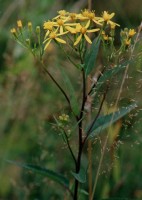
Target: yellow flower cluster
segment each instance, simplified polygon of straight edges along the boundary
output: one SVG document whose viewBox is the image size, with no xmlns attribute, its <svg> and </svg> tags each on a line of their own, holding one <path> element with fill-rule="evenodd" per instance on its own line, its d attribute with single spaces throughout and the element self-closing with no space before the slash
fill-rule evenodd
<svg viewBox="0 0 142 200">
<path fill-rule="evenodd" d="M 69 120 L 69 116 L 65 114 L 61 114 L 63 115 L 59 116 L 59 120 L 62 121 L 68 121 Z"/>
<path fill-rule="evenodd" d="M 55 17 L 50 21 L 45 22 L 43 26 L 46 32 L 45 37 L 44 43 L 45 45 L 44 49 L 46 49 L 52 40 L 54 40 L 60 43 L 65 44 L 66 44 L 66 40 L 61 38 L 63 35 L 67 35 L 67 33 L 69 37 L 69 34 L 74 36 L 73 39 L 74 37 L 73 45 L 75 46 L 81 42 L 83 38 L 84 39 L 89 43 L 91 44 L 92 42 L 88 34 L 88 33 L 92 33 L 100 31 L 104 26 L 109 25 L 114 28 L 119 25 L 115 23 L 111 20 L 115 14 L 113 13 L 110 14 L 106 11 L 103 12 L 101 17 L 97 17 L 95 14 L 95 11 L 90 11 L 86 9 L 81 11 L 81 13 L 71 13 L 64 10 L 59 11 L 57 16 Z"/>
<path fill-rule="evenodd" d="M 131 29 L 125 28 L 123 32 L 122 30 L 121 33 L 122 42 L 125 46 L 129 46 L 131 44 L 131 40 L 132 38 L 136 33 L 134 29 Z"/>
</svg>

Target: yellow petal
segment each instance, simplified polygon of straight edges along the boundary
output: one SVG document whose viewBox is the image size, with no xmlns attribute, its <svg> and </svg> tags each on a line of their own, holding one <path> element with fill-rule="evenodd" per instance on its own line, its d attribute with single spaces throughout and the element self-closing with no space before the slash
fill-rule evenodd
<svg viewBox="0 0 142 200">
<path fill-rule="evenodd" d="M 75 47 L 80 41 L 82 37 L 82 33 L 76 40 L 74 44 Z"/>
<path fill-rule="evenodd" d="M 45 35 L 44 39 L 49 35 L 50 31 L 48 30 Z"/>
<path fill-rule="evenodd" d="M 94 19 L 91 20 L 97 24 L 102 26 L 103 25 Z"/>
<path fill-rule="evenodd" d="M 113 18 L 113 17 L 115 14 L 116 13 L 111 13 L 110 15 L 110 19 Z"/>
<path fill-rule="evenodd" d="M 61 43 L 65 44 L 66 42 L 66 41 L 61 39 L 57 37 L 54 39 L 59 42 L 60 43 Z"/>
<path fill-rule="evenodd" d="M 77 31 L 73 28 L 68 26 L 64 27 L 70 32 L 73 34 L 77 33 L 75 32 Z"/>
<path fill-rule="evenodd" d="M 91 33 L 92 32 L 96 32 L 100 30 L 98 27 L 97 29 L 87 30 L 87 32 Z"/>
<path fill-rule="evenodd" d="M 50 38 L 48 38 L 44 40 L 43 43 L 43 44 L 47 42 Z"/>
<path fill-rule="evenodd" d="M 91 44 L 92 44 L 92 42 L 89 37 L 85 34 L 84 35 L 84 36 L 87 42 Z"/>
<path fill-rule="evenodd" d="M 57 36 L 63 35 L 68 33 L 68 31 L 65 31 L 65 32 L 57 34 Z"/>
<path fill-rule="evenodd" d="M 87 29 L 88 28 L 90 24 L 90 20 L 89 19 L 85 27 Z"/>
<path fill-rule="evenodd" d="M 51 38 L 46 44 L 44 48 L 45 51 L 46 49 L 49 45 L 51 41 Z"/>
<path fill-rule="evenodd" d="M 63 26 L 60 26 L 60 32 L 62 35 L 63 31 Z"/>
</svg>

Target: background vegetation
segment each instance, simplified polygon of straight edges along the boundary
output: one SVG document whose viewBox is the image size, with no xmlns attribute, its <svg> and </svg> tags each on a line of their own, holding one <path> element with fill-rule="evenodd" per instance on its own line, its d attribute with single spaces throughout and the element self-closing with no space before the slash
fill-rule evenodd
<svg viewBox="0 0 142 200">
<path fill-rule="evenodd" d="M 29 199 L 64 199 L 67 195 L 61 187 L 50 180 L 41 176 L 7 163 L 5 159 L 16 160 L 22 162 L 36 164 L 50 168 L 71 177 L 72 163 L 66 147 L 63 143 L 62 139 L 51 124 L 54 120 L 53 116 L 58 116 L 62 111 L 63 108 L 66 113 L 70 112 L 64 102 L 64 99 L 52 82 L 46 77 L 28 52 L 12 40 L 9 31 L 15 25 L 17 20 L 20 19 L 26 24 L 29 20 L 33 22 L 34 26 L 38 25 L 42 26 L 43 22 L 55 16 L 57 11 L 63 9 L 71 11 L 79 11 L 87 6 L 87 1 L 83 0 L 78 1 L 72 0 L 60 0 L 56 1 L 44 0 L 22 0 L 4 1 L 0 0 L 0 199 L 5 200 L 9 199 L 13 200 L 18 199 L 22 200 Z M 141 180 L 142 174 L 142 158 L 141 154 L 142 150 L 142 114 L 139 110 L 132 119 L 130 115 L 124 118 L 112 127 L 112 133 L 118 133 L 119 135 L 115 148 L 112 147 L 112 141 L 109 142 L 108 151 L 105 156 L 95 195 L 96 199 L 104 199 L 116 197 L 132 199 L 142 199 L 142 184 Z M 93 7 L 99 15 L 104 10 L 116 13 L 116 22 L 121 24 L 122 28 L 127 27 L 136 29 L 140 24 L 142 18 L 141 5 L 141 0 L 133 0 L 117 1 L 111 0 L 105 1 L 94 0 Z M 138 61 L 129 69 L 129 76 L 126 82 L 122 98 L 119 105 L 124 105 L 128 102 L 135 100 L 141 109 L 142 103 L 141 104 L 142 95 L 141 91 L 142 85 L 142 57 L 138 56 Z M 45 56 L 49 64 L 50 71 L 61 83 L 62 81 L 58 68 L 58 64 L 64 66 L 73 81 L 77 79 L 79 73 L 69 65 L 60 52 L 52 45 Z M 102 137 L 93 142 L 93 175 L 95 178 L 95 173 L 98 165 L 98 161 L 101 153 L 101 145 L 103 141 Z M 110 98 L 107 103 L 112 103 L 116 93 L 119 88 L 115 79 L 113 88 L 110 92 Z M 141 51 L 142 45 L 139 41 L 135 51 Z M 82 196 L 81 199 L 87 199 L 87 196 Z M 79 80 L 75 86 L 77 91 Z M 77 137 L 74 136 L 74 143 Z M 87 189 L 87 184 L 84 189 Z"/>
</svg>

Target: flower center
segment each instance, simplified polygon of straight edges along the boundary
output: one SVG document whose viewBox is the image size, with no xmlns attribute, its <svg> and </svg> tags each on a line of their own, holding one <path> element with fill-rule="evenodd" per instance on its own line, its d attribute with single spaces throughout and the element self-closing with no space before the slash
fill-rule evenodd
<svg viewBox="0 0 142 200">
<path fill-rule="evenodd" d="M 93 19 L 95 16 L 96 15 L 92 12 L 90 12 L 89 14 L 88 12 L 88 17 L 89 19 Z"/>
<path fill-rule="evenodd" d="M 82 34 L 85 34 L 87 30 L 85 27 L 82 27 L 80 31 Z"/>
<path fill-rule="evenodd" d="M 74 13 L 70 13 L 70 17 L 73 21 L 76 17 L 76 14 Z"/>
<path fill-rule="evenodd" d="M 64 24 L 63 20 L 59 19 L 58 18 L 57 22 L 59 26 L 63 26 Z"/>
<path fill-rule="evenodd" d="M 52 39 L 55 39 L 57 35 L 56 34 L 55 32 L 51 32 L 49 36 L 51 40 Z"/>
</svg>

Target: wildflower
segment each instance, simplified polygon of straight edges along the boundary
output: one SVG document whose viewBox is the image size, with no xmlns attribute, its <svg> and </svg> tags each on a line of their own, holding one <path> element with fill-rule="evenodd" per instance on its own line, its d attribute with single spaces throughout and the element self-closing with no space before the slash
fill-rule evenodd
<svg viewBox="0 0 142 200">
<path fill-rule="evenodd" d="M 103 38 L 106 42 L 109 38 L 108 35 L 105 35 L 104 33 Z"/>
<path fill-rule="evenodd" d="M 16 34 L 16 30 L 17 29 L 13 28 L 9 31 L 13 34 Z"/>
<path fill-rule="evenodd" d="M 30 22 L 28 22 L 28 27 L 29 31 L 32 31 L 32 23 Z"/>
<path fill-rule="evenodd" d="M 126 39 L 124 42 L 125 45 L 128 46 L 130 45 L 131 41 L 131 39 Z"/>
<path fill-rule="evenodd" d="M 81 24 L 77 24 L 75 29 L 73 28 L 68 28 L 69 31 L 74 34 L 76 33 L 80 33 L 80 35 L 79 35 L 74 43 L 74 46 L 76 46 L 81 40 L 83 36 L 85 38 L 87 42 L 91 44 L 92 42 L 89 37 L 88 37 L 86 33 L 96 32 L 100 30 L 99 28 L 88 30 L 89 25 L 89 21 L 86 25 L 87 26 L 82 26 Z"/>
<path fill-rule="evenodd" d="M 46 38 L 53 29 L 55 23 L 51 21 L 48 21 L 44 23 L 43 26 L 45 30 L 47 30 L 45 37 Z"/>
<path fill-rule="evenodd" d="M 61 114 L 63 115 L 59 116 L 59 120 L 64 121 L 68 121 L 69 120 L 69 116 L 65 114 Z"/>
<path fill-rule="evenodd" d="M 40 34 L 40 26 L 37 26 L 36 29 L 36 33 L 39 34 Z"/>
<path fill-rule="evenodd" d="M 136 33 L 134 29 L 130 29 L 128 33 L 128 35 L 130 38 L 134 36 Z"/>
<path fill-rule="evenodd" d="M 15 38 L 17 36 L 17 32 L 15 28 L 12 28 L 10 31 L 13 35 Z"/>
<path fill-rule="evenodd" d="M 69 13 L 65 10 L 60 10 L 59 12 L 58 10 L 58 15 L 54 18 L 53 19 L 63 18 L 67 16 L 66 15 Z"/>
<path fill-rule="evenodd" d="M 112 22 L 111 22 L 110 26 L 112 30 L 114 30 L 116 26 L 116 23 Z"/>
<path fill-rule="evenodd" d="M 23 27 L 22 22 L 21 20 L 18 20 L 17 23 L 18 28 L 22 28 Z"/>
<path fill-rule="evenodd" d="M 118 26 L 120 26 L 120 25 L 110 20 L 114 17 L 115 13 L 111 13 L 110 15 L 107 11 L 104 11 L 102 15 L 102 18 L 99 19 L 99 22 L 106 22 L 104 23 L 109 24 L 113 26 L 114 26 L 114 24 Z"/>
<path fill-rule="evenodd" d="M 103 25 L 102 24 L 98 22 L 98 20 L 99 18 L 95 16 L 95 11 L 90 11 L 86 9 L 83 11 L 82 10 L 81 16 L 80 14 L 78 18 L 81 20 L 88 20 L 87 23 L 89 20 L 89 23 L 90 21 L 89 26 L 91 22 L 92 21 L 97 24 L 99 25 Z"/>
<path fill-rule="evenodd" d="M 103 16 L 102 16 L 105 22 L 106 20 L 107 22 L 111 20 L 109 19 L 112 19 L 114 17 L 115 13 L 108 14 L 107 10 L 106 12 L 105 10 L 103 13 Z"/>
<path fill-rule="evenodd" d="M 26 42 L 27 46 L 30 46 L 30 39 L 28 38 L 27 37 Z"/>
<path fill-rule="evenodd" d="M 62 34 L 64 32 L 64 28 L 72 26 L 75 26 L 77 24 L 75 23 L 65 23 L 68 19 L 69 18 L 64 19 L 64 20 L 60 18 L 58 19 L 57 19 L 54 25 L 56 28 L 57 26 L 57 31 L 59 28 L 59 32 Z"/>
<path fill-rule="evenodd" d="M 67 33 L 68 31 L 67 31 L 61 34 L 57 34 L 55 31 L 50 32 L 49 37 L 43 43 L 46 43 L 46 45 L 45 45 L 44 50 L 47 48 L 52 40 L 56 40 L 58 42 L 63 44 L 66 44 L 66 41 L 58 37 Z M 47 43 L 46 42 L 47 42 Z"/>
</svg>

